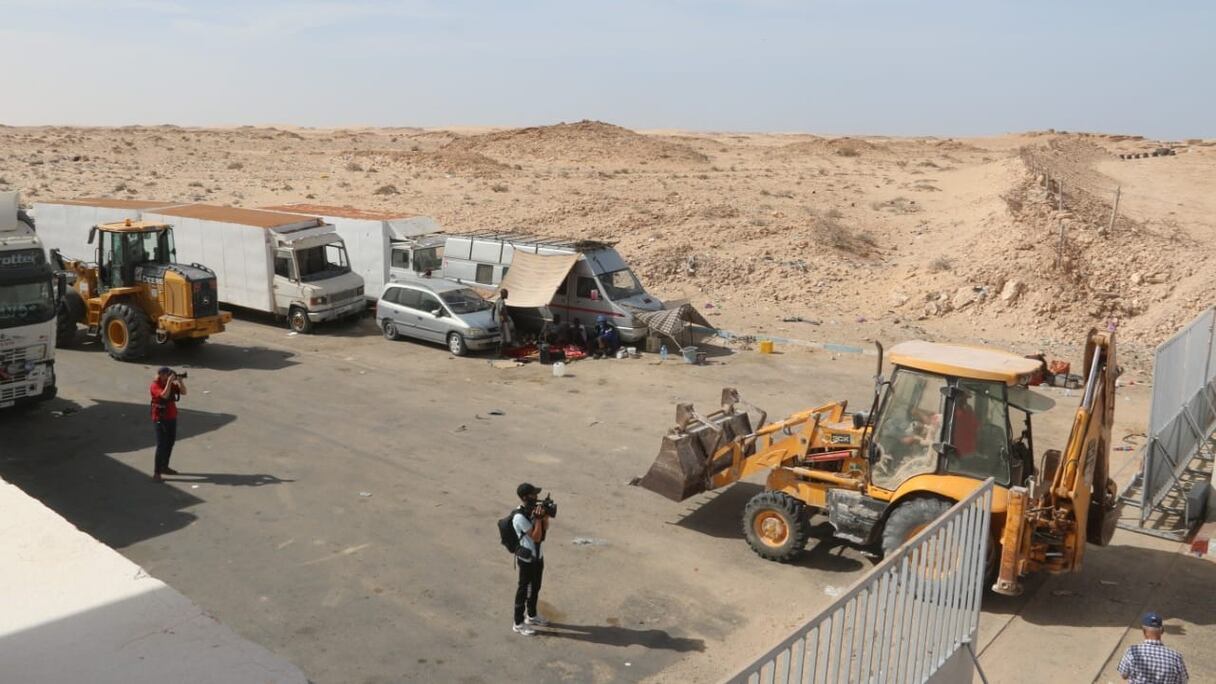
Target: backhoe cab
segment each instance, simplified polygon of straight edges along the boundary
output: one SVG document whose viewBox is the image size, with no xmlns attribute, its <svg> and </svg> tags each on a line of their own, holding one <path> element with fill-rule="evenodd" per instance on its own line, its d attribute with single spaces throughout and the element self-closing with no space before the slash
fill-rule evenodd
<svg viewBox="0 0 1216 684">
<path fill-rule="evenodd" d="M 96 225 L 89 231 L 89 244 L 96 244 L 94 263 L 64 257 L 54 252 L 61 268 L 74 274 L 73 290 L 69 293 L 59 311 L 59 345 L 71 344 L 78 323 L 86 325 L 90 334 L 98 334 L 110 355 L 119 360 L 135 360 L 147 356 L 153 342 L 171 341 L 182 347 L 197 346 L 211 335 L 223 331 L 232 314 L 219 311 L 215 274 L 200 264 L 184 265 L 174 263 L 175 254 L 172 227 L 166 224 L 128 220 L 122 222 Z"/>
<path fill-rule="evenodd" d="M 764 558 L 788 562 L 800 552 L 809 538 L 810 514 L 825 512 L 838 538 L 887 553 L 900 546 L 991 476 L 995 482 L 992 511 L 994 536 L 988 568 L 999 592 L 1018 593 L 1021 576 L 1039 568 L 1061 571 L 1079 568 L 1086 531 L 1091 542 L 1105 544 L 1113 530 L 1114 487 L 1107 479 L 1107 452 L 1114 397 L 1114 343 L 1110 333 L 1090 332 L 1086 349 L 1086 392 L 1065 451 L 1047 451 L 1039 468 L 1035 463 L 1031 415 L 1052 408 L 1052 400 L 1027 388 L 1043 362 L 998 350 L 915 341 L 895 345 L 888 354 L 894 367 L 890 381 L 883 380 L 881 347 L 874 405 L 869 413 L 847 414 L 845 402 L 830 403 L 767 425 L 762 412 L 753 432 L 750 415 L 732 388 L 724 391 L 721 409 L 703 417 L 687 404 L 677 408 L 677 426 L 664 439 L 659 457 L 637 484 L 678 501 L 767 470 L 766 489 L 744 507 L 743 531 L 751 547 Z"/>
</svg>

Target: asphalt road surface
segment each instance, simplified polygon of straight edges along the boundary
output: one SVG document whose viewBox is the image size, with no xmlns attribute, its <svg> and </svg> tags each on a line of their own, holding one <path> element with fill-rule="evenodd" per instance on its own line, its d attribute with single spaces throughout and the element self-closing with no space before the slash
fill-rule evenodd
<svg viewBox="0 0 1216 684">
<path fill-rule="evenodd" d="M 874 358 L 791 349 L 772 355 L 744 352 L 713 357 L 704 368 L 646 358 L 574 362 L 565 378 L 554 378 L 547 367 L 496 368 L 484 357 L 453 358 L 441 346 L 382 340 L 369 321 L 299 337 L 266 323 L 242 320 L 198 350 L 179 351 L 168 345 L 142 364 L 117 363 L 92 343 L 59 353 L 60 398 L 32 410 L 0 415 L 0 474 L 185 594 L 243 635 L 294 661 L 316 682 L 697 681 L 717 679 L 763 651 L 872 565 L 860 552 L 831 541 L 813 542 L 802 558 L 788 566 L 761 560 L 749 550 L 739 529 L 743 504 L 763 485 L 749 482 L 677 504 L 627 484 L 649 466 L 681 400 L 712 410 L 723 386 L 734 386 L 773 417 L 835 399 L 869 407 Z M 495 532 L 496 521 L 515 505 L 514 486 L 527 479 L 550 491 L 560 508 L 548 540 L 541 608 L 555 626 L 530 640 L 510 631 L 515 571 Z M 182 473 L 163 485 L 151 482 L 154 437 L 148 414 L 148 385 L 160 364 L 189 370 L 188 395 L 180 404 L 179 437 L 171 465 Z M 819 535 L 826 539 L 830 527 L 820 518 Z"/>
</svg>

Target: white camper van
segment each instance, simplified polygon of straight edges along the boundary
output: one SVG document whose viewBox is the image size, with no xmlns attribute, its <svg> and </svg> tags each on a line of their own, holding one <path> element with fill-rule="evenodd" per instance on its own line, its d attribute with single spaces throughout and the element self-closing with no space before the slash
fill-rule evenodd
<svg viewBox="0 0 1216 684">
<path fill-rule="evenodd" d="M 204 263 L 216 271 L 221 301 L 233 305 L 285 316 L 291 330 L 302 333 L 310 332 L 315 323 L 362 315 L 366 307 L 363 278 L 352 272 L 344 242 L 332 225 L 316 217 L 259 210 L 199 204 L 191 204 L 143 211 L 142 219 L 173 224 L 179 261 Z"/>
<path fill-rule="evenodd" d="M 315 323 L 361 314 L 366 306 L 362 279 L 351 271 L 344 244 L 333 226 L 316 217 L 210 205 L 119 199 L 79 199 L 35 203 L 34 211 L 39 233 L 48 248 L 58 248 L 65 256 L 87 259 L 94 249 L 88 243 L 89 230 L 94 225 L 128 219 L 163 222 L 173 225 L 176 244 L 175 260 L 182 263 L 201 263 L 215 271 L 220 299 L 223 303 L 285 316 L 290 327 L 297 332 L 310 332 Z"/>
<path fill-rule="evenodd" d="M 345 242 L 352 270 L 364 279 L 366 297 L 373 302 L 388 282 L 410 279 L 432 273 L 439 276 L 444 243 L 438 223 L 432 218 L 325 205 L 305 203 L 269 206 L 265 210 L 315 216 L 334 226 Z"/>
<path fill-rule="evenodd" d="M 557 312 L 566 320 L 578 319 L 590 328 L 597 316 L 603 315 L 617 325 L 623 340 L 634 343 L 643 339 L 649 334 L 646 325 L 634 317 L 630 309 L 649 311 L 661 310 L 664 303 L 647 293 L 628 265 L 611 244 L 597 241 L 551 239 L 510 233 L 479 233 L 467 235 L 449 235 L 444 244 L 442 276 L 462 283 L 489 288 L 498 286 L 509 271 L 515 252 L 527 252 L 544 256 L 577 255 L 577 259 L 561 282 L 548 306 L 540 309 L 516 311 L 516 316 L 533 325 Z"/>
</svg>

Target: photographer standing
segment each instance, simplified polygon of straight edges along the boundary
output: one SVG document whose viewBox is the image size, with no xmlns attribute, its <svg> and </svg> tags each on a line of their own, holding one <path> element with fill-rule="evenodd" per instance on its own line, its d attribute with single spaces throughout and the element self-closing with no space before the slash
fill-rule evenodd
<svg viewBox="0 0 1216 684">
<path fill-rule="evenodd" d="M 549 497 L 544 501 L 537 501 L 541 489 L 529 483 L 522 483 L 517 488 L 517 494 L 522 503 L 513 516 L 512 524 L 520 542 L 516 555 L 519 571 L 517 591 L 515 597 L 513 631 L 525 636 L 535 635 L 534 626 L 546 626 L 549 622 L 538 613 L 537 607 L 544 569 L 543 544 L 549 525 L 549 519 L 556 515 L 556 506 Z"/>
<path fill-rule="evenodd" d="M 151 401 L 151 414 L 156 436 L 156 447 L 153 480 L 157 482 L 163 481 L 163 474 L 174 475 L 178 472 L 169 467 L 169 462 L 176 438 L 177 412 L 176 402 L 187 392 L 184 382 L 185 374 L 179 375 L 167 367 L 161 367 L 150 387 Z"/>
</svg>

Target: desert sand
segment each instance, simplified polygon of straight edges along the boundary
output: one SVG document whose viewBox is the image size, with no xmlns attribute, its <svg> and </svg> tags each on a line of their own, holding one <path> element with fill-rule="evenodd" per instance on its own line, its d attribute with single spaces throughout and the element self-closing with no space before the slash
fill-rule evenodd
<svg viewBox="0 0 1216 684">
<path fill-rule="evenodd" d="M 922 338 L 998 343 L 1023 351 L 1067 352 L 1089 327 L 1118 324 L 1127 364 L 1147 371 L 1153 347 L 1212 302 L 1216 283 L 1210 273 L 1215 225 L 1216 142 L 1199 140 L 1165 143 L 1132 136 L 1039 132 L 975 139 L 856 137 L 835 138 L 801 134 L 638 132 L 596 121 L 517 129 L 366 128 L 326 130 L 295 127 L 184 128 L 175 126 L 107 128 L 0 127 L 0 188 L 21 190 L 26 201 L 102 196 L 204 202 L 253 207 L 303 201 L 431 215 L 450 232 L 492 229 L 613 240 L 652 294 L 672 302 L 690 301 L 724 329 L 747 335 L 852 343 Z M 1172 155 L 1124 160 L 1118 155 L 1166 148 Z M 1117 219 L 1110 221 L 1116 186 L 1120 197 Z"/>
</svg>

